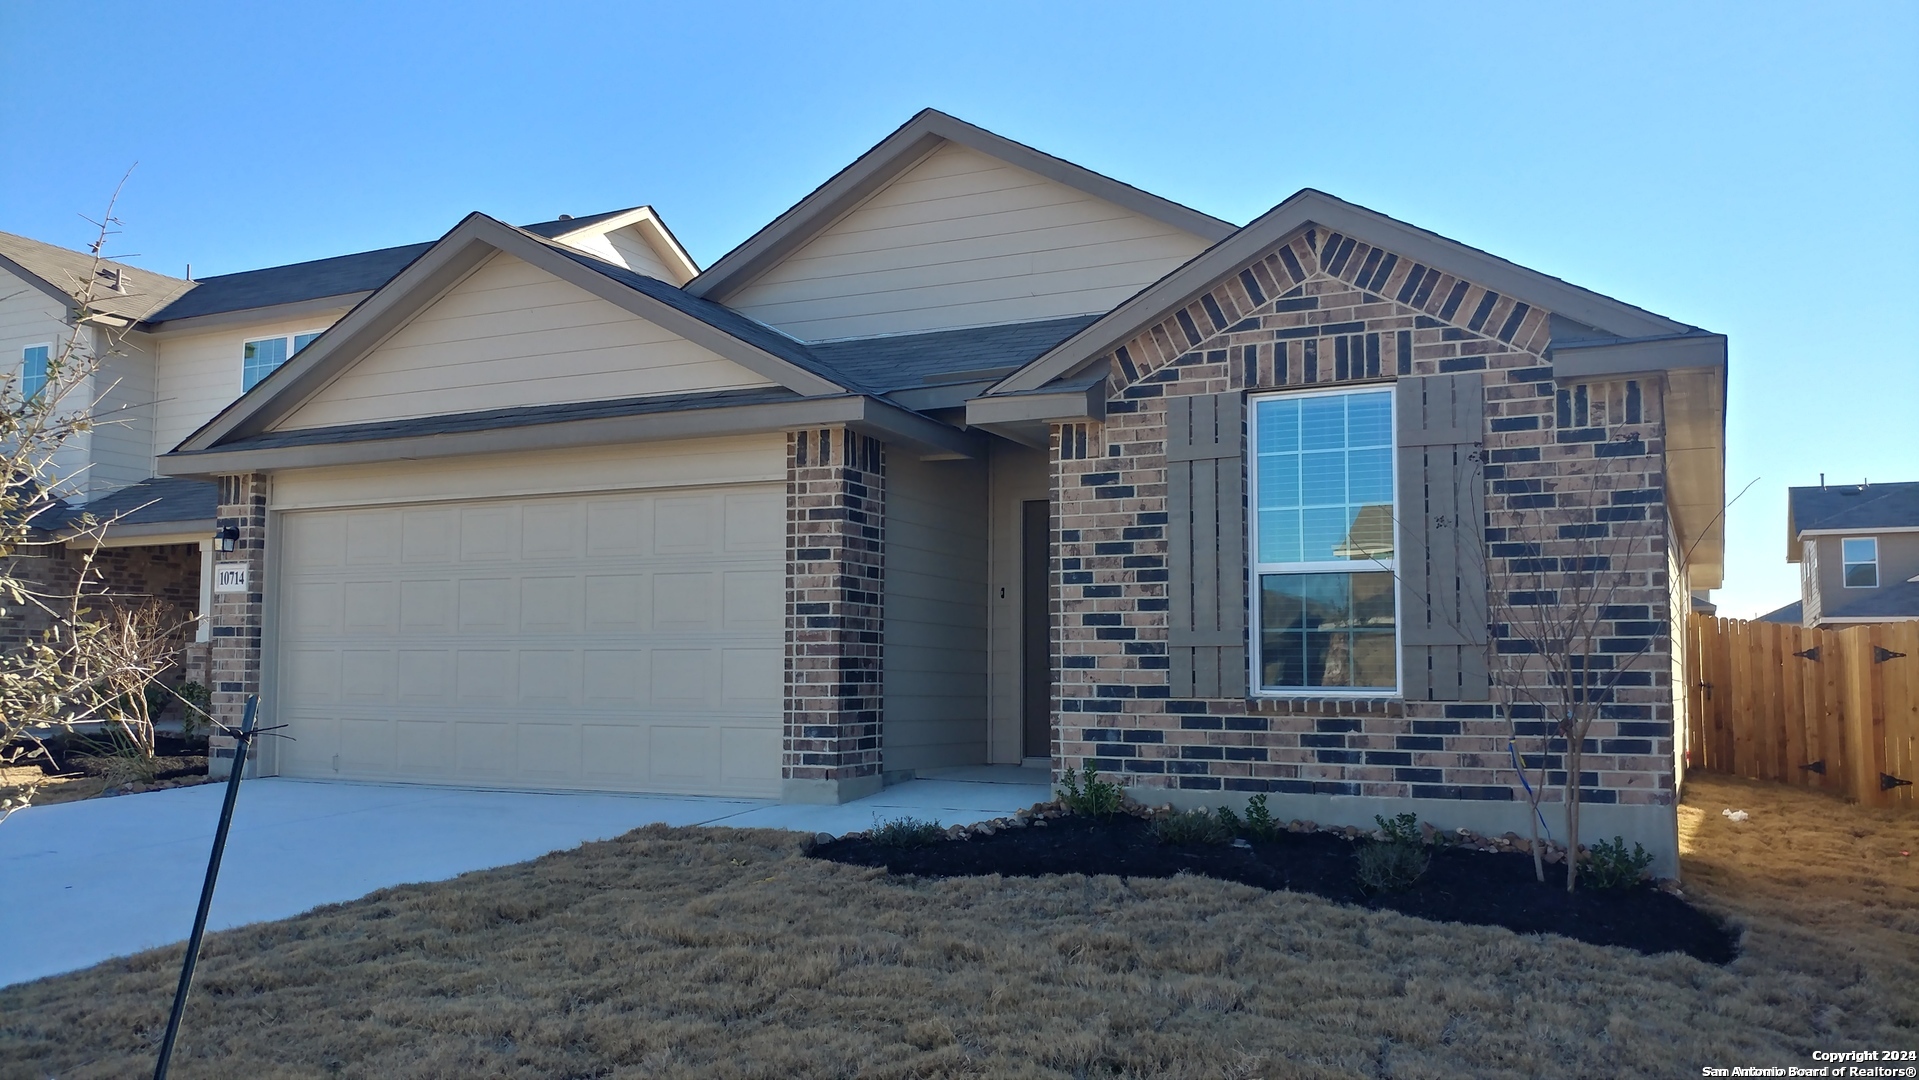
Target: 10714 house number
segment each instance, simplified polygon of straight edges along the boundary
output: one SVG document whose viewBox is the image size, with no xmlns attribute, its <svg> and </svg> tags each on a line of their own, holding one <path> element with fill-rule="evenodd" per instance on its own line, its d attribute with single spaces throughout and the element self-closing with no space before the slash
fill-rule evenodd
<svg viewBox="0 0 1919 1080">
<path fill-rule="evenodd" d="M 217 563 L 214 569 L 214 592 L 219 593 L 243 593 L 249 590 L 249 564 L 240 562 L 233 563 Z"/>
</svg>

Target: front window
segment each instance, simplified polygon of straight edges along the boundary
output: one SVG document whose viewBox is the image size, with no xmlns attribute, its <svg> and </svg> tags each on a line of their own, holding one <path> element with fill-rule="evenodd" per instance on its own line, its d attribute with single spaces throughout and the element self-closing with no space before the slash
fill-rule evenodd
<svg viewBox="0 0 1919 1080">
<path fill-rule="evenodd" d="M 1842 540 L 1842 561 L 1843 585 L 1847 588 L 1877 588 L 1879 584 L 1877 562 L 1877 540 L 1870 538 L 1848 538 Z"/>
<path fill-rule="evenodd" d="M 243 357 L 243 392 L 251 389 L 320 335 L 320 331 L 251 340 L 245 342 Z"/>
<path fill-rule="evenodd" d="M 1253 665 L 1261 692 L 1392 692 L 1398 687 L 1394 567 L 1393 393 L 1386 388 L 1339 392 L 1294 394 L 1253 399 L 1252 417 L 1254 514 L 1251 529 L 1257 582 Z"/>
<path fill-rule="evenodd" d="M 23 360 L 20 387 L 23 400 L 31 400 L 43 391 L 48 380 L 51 344 L 27 346 L 23 351 Z"/>
</svg>

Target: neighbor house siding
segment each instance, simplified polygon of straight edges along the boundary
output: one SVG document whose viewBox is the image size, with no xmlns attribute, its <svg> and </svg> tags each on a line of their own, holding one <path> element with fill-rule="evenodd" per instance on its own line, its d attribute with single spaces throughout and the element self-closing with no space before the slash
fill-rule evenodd
<svg viewBox="0 0 1919 1080">
<path fill-rule="evenodd" d="M 1843 609 L 1854 603 L 1877 595 L 1885 589 L 1900 586 L 1919 574 L 1919 532 L 1879 533 L 1868 528 L 1844 535 L 1807 537 L 1804 544 L 1807 562 L 1816 581 L 1818 603 L 1806 606 L 1807 622 L 1833 614 L 1843 619 Z M 1846 588 L 1843 576 L 1843 539 L 1876 537 L 1878 558 L 1878 585 L 1874 588 Z"/>
<path fill-rule="evenodd" d="M 1646 817 L 1648 844 L 1672 856 L 1673 726 L 1664 505 L 1660 404 L 1656 393 L 1637 383 L 1559 388 L 1544 355 L 1550 333 L 1545 311 L 1350 239 L 1308 228 L 1114 353 L 1106 423 L 1055 427 L 1053 452 L 1059 543 L 1061 665 L 1058 710 L 1065 767 L 1090 762 L 1139 786 L 1202 800 L 1210 793 L 1363 796 L 1467 803 L 1508 802 L 1518 794 L 1506 756 L 1508 729 L 1490 702 L 1384 698 L 1254 698 L 1245 679 L 1228 695 L 1181 699 L 1168 686 L 1167 399 L 1245 391 L 1388 382 L 1402 376 L 1483 372 L 1485 418 L 1482 446 L 1489 590 L 1497 597 L 1525 588 L 1533 568 L 1582 553 L 1573 537 L 1625 528 L 1647 536 L 1612 565 L 1626 579 L 1595 666 L 1638 655 L 1593 732 L 1583 779 L 1589 805 L 1638 804 L 1661 810 Z M 1510 668 L 1512 641 L 1494 626 L 1491 661 L 1495 674 Z M 1522 818 L 1488 808 L 1461 815 L 1523 828 Z M 1522 712 L 1519 734 L 1532 739 L 1542 726 Z M 1556 417 L 1562 389 L 1570 416 Z"/>
<path fill-rule="evenodd" d="M 1204 240 L 973 150 L 949 142 L 939 148 L 772 269 L 725 300 L 736 309 L 806 340 L 814 340 L 1005 323 L 1108 310 L 1208 246 Z"/>
<path fill-rule="evenodd" d="M 922 461 L 909 451 L 890 454 L 886 503 L 886 578 L 884 628 L 884 767 L 887 772 L 975 764 L 986 761 L 987 575 L 987 479 L 983 461 Z"/>
<path fill-rule="evenodd" d="M 769 380 L 517 258 L 500 253 L 379 346 L 315 393 L 277 428 L 285 430 L 503 408 L 774 385 Z"/>
<path fill-rule="evenodd" d="M 0 369 L 14 377 L 13 392 L 19 393 L 18 381 L 26 346 L 50 344 L 50 357 L 58 357 L 68 345 L 73 328 L 66 323 L 67 307 L 34 285 L 9 274 L 0 274 Z M 68 439 L 53 457 L 52 468 L 55 479 L 78 478 L 75 482 L 83 488 L 86 484 L 84 470 L 91 452 L 93 432 L 79 432 Z M 82 331 L 77 347 L 91 350 L 91 331 Z M 87 394 L 82 389 L 67 400 L 77 406 Z M 79 490 L 78 495 L 83 499 L 87 492 Z"/>
<path fill-rule="evenodd" d="M 304 333 L 329 327 L 349 310 L 345 306 L 289 319 L 270 319 L 154 335 L 159 354 L 156 371 L 153 434 L 155 454 L 167 453 L 242 394 L 244 345 L 247 340 Z"/>
</svg>

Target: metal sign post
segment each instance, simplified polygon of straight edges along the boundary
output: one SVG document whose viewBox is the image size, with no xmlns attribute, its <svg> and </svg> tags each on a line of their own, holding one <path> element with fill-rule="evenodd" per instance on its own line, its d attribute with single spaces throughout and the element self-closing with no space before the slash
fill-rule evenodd
<svg viewBox="0 0 1919 1080">
<path fill-rule="evenodd" d="M 258 698 L 256 694 L 247 699 L 242 725 L 236 736 L 237 742 L 209 862 L 181 973 L 154 1074 L 155 1080 L 166 1080 L 173 1051 L 200 951 L 219 870 L 254 729 Z"/>
</svg>

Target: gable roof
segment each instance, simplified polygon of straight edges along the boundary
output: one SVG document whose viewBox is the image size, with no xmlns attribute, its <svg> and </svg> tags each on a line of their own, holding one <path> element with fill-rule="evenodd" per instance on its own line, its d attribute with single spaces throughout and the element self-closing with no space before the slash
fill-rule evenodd
<svg viewBox="0 0 1919 1080">
<path fill-rule="evenodd" d="M 580 218 L 564 217 L 556 221 L 521 227 L 540 236 L 566 243 L 583 234 L 603 235 L 635 227 L 647 235 L 649 244 L 661 258 L 661 264 L 678 271 L 679 278 L 670 284 L 683 285 L 701 272 L 698 264 L 655 210 L 649 204 Z"/>
<path fill-rule="evenodd" d="M 1235 232 L 1232 224 L 1003 137 L 931 108 L 925 109 L 688 283 L 686 288 L 695 295 L 724 299 L 783 259 L 946 142 L 956 143 L 1215 243 Z"/>
<path fill-rule="evenodd" d="M 605 261 L 474 212 L 312 343 L 180 444 L 179 451 L 200 451 L 263 432 L 498 252 L 515 256 L 801 395 L 843 394 L 855 388 L 834 377 L 801 343 L 750 319 L 656 279 Z"/>
<path fill-rule="evenodd" d="M 0 268 L 11 272 L 71 310 L 77 294 L 92 281 L 92 311 L 134 320 L 170 301 L 193 287 L 193 283 L 111 260 L 99 259 L 87 252 L 72 250 L 14 234 L 0 232 Z M 114 290 L 109 275 L 117 270 L 122 289 Z"/>
<path fill-rule="evenodd" d="M 1797 562 L 1801 557 L 1801 537 L 1809 533 L 1847 532 L 1866 533 L 1882 530 L 1919 528 L 1919 481 L 1874 484 L 1792 487 L 1788 489 L 1788 562 Z"/>
<path fill-rule="evenodd" d="M 1753 621 L 1799 625 L 1803 624 L 1803 600 L 1796 600 L 1759 616 Z"/>
<path fill-rule="evenodd" d="M 1451 273 L 1601 331 L 1596 339 L 1610 341 L 1690 336 L 1696 328 L 1585 289 L 1313 189 L 1303 189 L 1205 251 L 997 385 L 989 393 L 1032 391 L 1075 371 L 1121 345 L 1303 228 L 1316 225 Z"/>
<path fill-rule="evenodd" d="M 1026 363 L 1093 321 L 1098 316 L 1074 316 L 1029 322 L 809 343 L 811 352 L 832 369 L 878 393 L 966 379 L 995 379 Z"/>
</svg>

